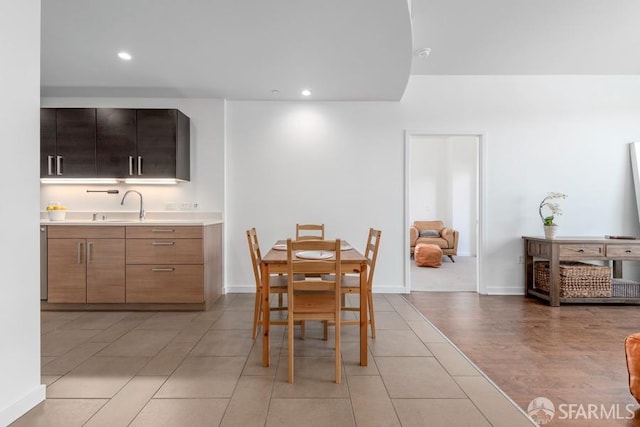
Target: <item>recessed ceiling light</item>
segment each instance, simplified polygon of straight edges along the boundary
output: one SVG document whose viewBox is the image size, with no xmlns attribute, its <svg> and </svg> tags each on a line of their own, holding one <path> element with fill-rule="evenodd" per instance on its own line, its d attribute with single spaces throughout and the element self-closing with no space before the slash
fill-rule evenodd
<svg viewBox="0 0 640 427">
<path fill-rule="evenodd" d="M 132 58 L 131 54 L 130 54 L 127 52 L 122 51 L 118 53 L 118 57 L 123 60 L 131 60 Z"/>
<path fill-rule="evenodd" d="M 312 92 L 310 91 L 312 90 L 307 89 L 303 89 L 301 92 L 302 95 L 306 97 L 310 96 Z"/>
</svg>

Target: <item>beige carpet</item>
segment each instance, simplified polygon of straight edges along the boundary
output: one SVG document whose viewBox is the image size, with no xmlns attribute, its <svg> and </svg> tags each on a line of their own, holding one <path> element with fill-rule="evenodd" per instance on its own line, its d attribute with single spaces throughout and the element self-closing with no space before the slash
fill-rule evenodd
<svg viewBox="0 0 640 427">
<path fill-rule="evenodd" d="M 443 257 L 442 265 L 438 268 L 422 267 L 417 267 L 412 258 L 411 265 L 411 291 L 449 291 L 462 292 L 467 291 L 472 292 L 476 292 L 477 257 L 455 256 L 455 264 L 447 257 Z"/>
</svg>

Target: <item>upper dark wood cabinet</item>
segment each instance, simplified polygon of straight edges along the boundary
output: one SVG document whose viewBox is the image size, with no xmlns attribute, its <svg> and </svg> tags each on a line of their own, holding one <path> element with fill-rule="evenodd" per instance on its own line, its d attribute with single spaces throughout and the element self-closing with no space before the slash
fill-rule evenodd
<svg viewBox="0 0 640 427">
<path fill-rule="evenodd" d="M 127 178 L 135 175 L 134 169 L 136 153 L 136 109 L 98 108 L 97 115 L 96 152 L 97 178 Z"/>
<path fill-rule="evenodd" d="M 136 162 L 137 172 L 141 178 L 164 178 L 168 177 L 188 181 L 190 177 L 190 127 L 189 118 L 177 109 L 138 109 L 137 114 L 137 157 Z"/>
<path fill-rule="evenodd" d="M 96 139 L 96 109 L 85 109 L 65 108 L 63 109 L 47 109 L 41 110 L 41 138 L 44 138 L 44 148 L 41 141 L 41 177 L 69 178 L 90 177 L 96 177 L 95 137 Z"/>
<path fill-rule="evenodd" d="M 139 178 L 143 179 L 170 178 L 186 181 L 190 181 L 190 119 L 177 109 L 73 108 L 42 108 L 41 113 L 41 177 L 58 178 Z"/>
<path fill-rule="evenodd" d="M 56 109 L 46 108 L 42 108 L 40 111 L 40 151 L 41 159 L 40 166 L 41 171 L 40 173 L 41 177 L 54 176 L 56 173 L 55 163 L 56 165 Z"/>
</svg>

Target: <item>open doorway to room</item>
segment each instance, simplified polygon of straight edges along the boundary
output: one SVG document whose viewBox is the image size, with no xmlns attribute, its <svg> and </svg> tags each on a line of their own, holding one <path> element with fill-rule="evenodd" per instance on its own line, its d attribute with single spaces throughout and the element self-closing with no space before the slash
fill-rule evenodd
<svg viewBox="0 0 640 427">
<path fill-rule="evenodd" d="M 479 284 L 478 274 L 480 238 L 481 171 L 481 157 L 483 138 L 481 134 L 435 134 L 415 132 L 407 132 L 406 143 L 406 166 L 405 175 L 406 191 L 406 202 L 405 223 L 407 228 L 406 269 L 406 283 L 410 291 L 481 291 Z M 410 231 L 410 227 L 417 221 L 441 221 L 445 227 L 458 232 L 455 250 L 445 248 L 441 266 L 436 268 L 417 266 L 412 253 L 412 245 L 416 245 L 416 230 Z M 422 234 L 428 234 L 429 230 L 424 230 Z M 425 238 L 417 241 L 425 243 Z"/>
</svg>

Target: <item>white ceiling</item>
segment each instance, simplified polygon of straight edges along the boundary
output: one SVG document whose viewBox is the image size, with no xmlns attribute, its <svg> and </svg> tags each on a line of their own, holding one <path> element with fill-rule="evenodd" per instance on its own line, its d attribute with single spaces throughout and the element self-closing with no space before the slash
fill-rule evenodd
<svg viewBox="0 0 640 427">
<path fill-rule="evenodd" d="M 412 0 L 412 15 L 415 47 L 431 47 L 431 54 L 425 59 L 415 57 L 411 74 L 470 75 L 593 74 L 609 75 L 622 74 L 640 74 L 640 1 L 636 0 Z"/>
<path fill-rule="evenodd" d="M 411 17 L 405 0 L 42 0 L 42 96 L 137 97 L 202 97 L 261 100 L 301 100 L 300 89 L 311 88 L 313 100 L 400 100 L 410 74 L 470 75 L 477 74 L 640 74 L 639 0 L 411 0 Z M 135 58 L 125 63 L 115 56 L 119 50 L 128 50 Z M 423 58 L 413 52 L 422 47 L 431 48 L 430 56 Z"/>
<path fill-rule="evenodd" d="M 412 50 L 410 19 L 407 0 L 42 0 L 42 96 L 210 97 L 232 99 L 300 99 L 302 88 L 311 88 L 313 100 L 397 100 L 402 96 L 410 73 Z M 119 50 L 127 50 L 135 57 L 127 63 L 116 57 Z"/>
</svg>

